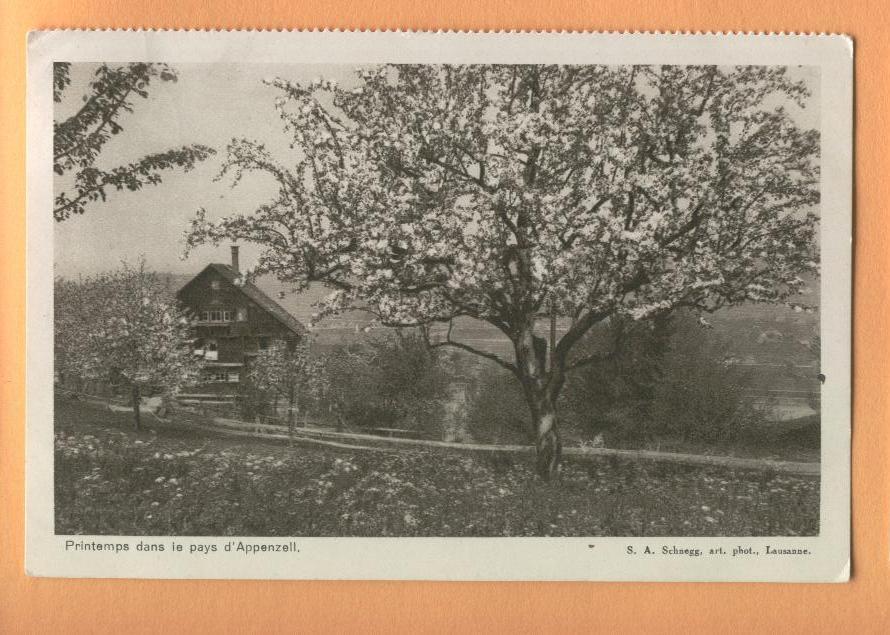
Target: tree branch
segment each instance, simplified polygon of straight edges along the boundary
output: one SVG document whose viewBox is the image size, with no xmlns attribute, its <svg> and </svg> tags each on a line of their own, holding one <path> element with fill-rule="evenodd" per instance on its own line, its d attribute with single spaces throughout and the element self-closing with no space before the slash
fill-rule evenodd
<svg viewBox="0 0 890 635">
<path fill-rule="evenodd" d="M 450 319 L 446 338 L 444 341 L 432 343 L 428 338 L 428 334 L 424 332 L 429 348 L 439 348 L 447 346 L 466 351 L 494 362 L 514 374 L 518 375 L 518 369 L 514 364 L 503 359 L 495 354 L 480 350 L 462 342 L 457 342 L 452 339 L 453 326 L 454 320 Z"/>
<path fill-rule="evenodd" d="M 91 140 L 96 139 L 106 125 L 112 121 L 117 115 L 118 111 L 123 107 L 128 96 L 133 90 L 133 85 L 130 85 L 124 93 L 113 103 L 111 107 L 101 118 L 98 127 L 91 132 L 87 133 L 73 144 L 54 153 L 53 161 L 56 163 L 63 157 L 69 157 L 75 152 L 86 146 Z M 88 105 L 92 105 L 93 99 L 91 99 L 75 116 L 62 124 L 63 127 L 70 122 L 70 126 L 74 123 Z M 134 78 L 134 82 L 138 80 Z"/>
<path fill-rule="evenodd" d="M 623 326 L 618 327 L 613 345 L 612 350 L 607 353 L 596 353 L 585 356 L 575 360 L 566 366 L 564 370 L 569 371 L 585 366 L 596 363 L 603 363 L 617 359 L 620 354 L 625 332 Z"/>
</svg>

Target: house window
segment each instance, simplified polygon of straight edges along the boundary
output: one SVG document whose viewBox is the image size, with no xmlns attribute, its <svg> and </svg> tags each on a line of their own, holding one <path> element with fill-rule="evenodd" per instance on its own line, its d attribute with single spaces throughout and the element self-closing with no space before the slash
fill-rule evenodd
<svg viewBox="0 0 890 635">
<path fill-rule="evenodd" d="M 234 311 L 230 310 L 212 310 L 208 311 L 204 311 L 200 313 L 200 320 L 204 322 L 229 322 L 233 321 L 234 315 Z"/>
<path fill-rule="evenodd" d="M 220 289 L 220 281 L 218 280 L 214 280 L 212 281 L 211 282 L 211 289 L 215 291 Z"/>
<path fill-rule="evenodd" d="M 247 321 L 247 307 L 238 307 L 237 310 L 236 320 L 240 322 Z"/>
<path fill-rule="evenodd" d="M 213 339 L 207 339 L 204 346 L 205 350 L 204 358 L 207 360 L 214 361 L 218 360 L 218 345 L 217 340 Z"/>
<path fill-rule="evenodd" d="M 224 370 L 211 369 L 209 370 L 205 370 L 203 374 L 203 378 L 205 382 L 226 382 L 228 377 L 228 373 Z"/>
<path fill-rule="evenodd" d="M 239 372 L 234 372 L 230 371 L 227 375 L 227 382 L 230 383 L 236 383 L 240 382 L 240 376 Z"/>
</svg>

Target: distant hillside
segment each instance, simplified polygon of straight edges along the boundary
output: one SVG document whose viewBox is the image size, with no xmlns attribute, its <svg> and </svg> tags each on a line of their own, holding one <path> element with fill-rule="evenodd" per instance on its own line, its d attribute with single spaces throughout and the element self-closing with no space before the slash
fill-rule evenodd
<svg viewBox="0 0 890 635">
<path fill-rule="evenodd" d="M 811 348 L 813 336 L 818 332 L 819 312 L 796 311 L 784 305 L 748 304 L 721 310 L 705 318 L 713 325 L 713 331 L 727 341 L 733 354 L 744 364 L 758 367 L 769 380 L 787 384 L 763 369 L 773 366 L 780 370 L 779 375 L 787 375 L 786 368 L 805 367 L 795 373 L 809 377 L 815 374 L 805 369 L 815 367 L 815 356 Z M 331 292 L 318 284 L 301 293 L 293 293 L 290 287 L 268 276 L 255 280 L 255 284 L 304 324 L 309 325 L 313 313 L 318 310 L 313 305 Z M 372 320 L 372 315 L 361 311 L 353 311 L 342 315 L 325 319 L 313 328 L 319 345 L 326 346 L 357 340 L 367 336 L 362 331 Z M 488 351 L 496 352 L 507 357 L 512 356 L 512 345 L 495 327 L 465 317 L 456 323 L 454 337 Z M 797 301 L 817 307 L 819 301 L 818 280 L 812 280 Z M 178 274 L 161 274 L 174 293 L 194 276 Z M 564 330 L 568 324 L 563 322 L 558 330 Z M 808 380 L 803 383 L 812 384 L 816 379 Z"/>
</svg>

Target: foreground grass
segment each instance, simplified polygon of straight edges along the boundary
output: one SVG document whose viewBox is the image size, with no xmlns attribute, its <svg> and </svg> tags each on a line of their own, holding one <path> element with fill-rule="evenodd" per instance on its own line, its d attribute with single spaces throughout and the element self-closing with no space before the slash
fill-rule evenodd
<svg viewBox="0 0 890 635">
<path fill-rule="evenodd" d="M 56 532 L 62 534 L 336 536 L 684 536 L 814 535 L 818 533 L 819 479 L 762 473 L 609 460 L 566 463 L 558 483 L 543 483 L 532 473 L 529 456 L 491 457 L 436 451 L 361 452 L 286 446 L 197 435 L 191 431 L 167 427 L 137 435 L 128 429 L 130 418 L 59 399 L 56 404 L 55 481 Z"/>
</svg>

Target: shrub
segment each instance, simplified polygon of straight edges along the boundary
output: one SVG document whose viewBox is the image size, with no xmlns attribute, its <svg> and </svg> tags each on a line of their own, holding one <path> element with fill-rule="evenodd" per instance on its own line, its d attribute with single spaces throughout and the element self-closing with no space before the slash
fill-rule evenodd
<svg viewBox="0 0 890 635">
<path fill-rule="evenodd" d="M 238 386 L 238 392 L 236 396 L 236 410 L 239 417 L 252 422 L 258 415 L 270 415 L 275 414 L 273 406 L 274 401 L 273 396 L 268 392 L 262 390 L 253 383 L 246 372 Z"/>
<path fill-rule="evenodd" d="M 667 352 L 661 365 L 661 375 L 650 411 L 653 431 L 657 434 L 707 442 L 738 441 L 754 426 L 763 423 L 764 414 L 755 408 L 745 393 L 752 383 L 747 371 L 738 365 L 729 363 L 729 346 L 723 339 L 709 331 L 704 331 L 692 320 L 687 318 L 678 320 Z"/>
<path fill-rule="evenodd" d="M 578 358 L 596 354 L 604 357 L 604 361 L 582 367 L 569 373 L 561 402 L 562 418 L 567 428 L 578 430 L 582 435 L 591 436 L 607 431 L 622 438 L 644 436 L 648 433 L 651 405 L 661 378 L 661 369 L 672 331 L 670 318 L 659 318 L 643 324 L 626 319 L 614 319 L 592 330 L 579 345 Z"/>
<path fill-rule="evenodd" d="M 562 417 L 566 424 L 586 431 L 588 437 L 602 432 L 611 442 L 639 441 L 658 437 L 711 442 L 738 441 L 754 426 L 762 422 L 763 416 L 745 396 L 751 382 L 746 370 L 727 362 L 731 356 L 729 344 L 716 333 L 703 327 L 694 314 L 682 312 L 647 324 L 613 322 L 591 332 L 584 342 L 582 355 L 599 352 L 610 357 L 606 361 L 581 368 L 571 373 L 567 381 Z"/>
<path fill-rule="evenodd" d="M 322 364 L 326 377 L 325 397 L 333 403 L 338 416 L 345 425 L 364 427 L 401 427 L 441 434 L 444 411 L 443 404 L 449 393 L 450 373 L 446 357 L 429 348 L 420 333 L 402 329 L 356 344 L 345 346 L 325 356 Z"/>
<path fill-rule="evenodd" d="M 484 443 L 530 443 L 533 438 L 530 426 L 529 410 L 524 397 L 515 377 L 508 372 L 483 366 L 476 382 L 468 390 L 467 428 L 474 441 Z"/>
</svg>

